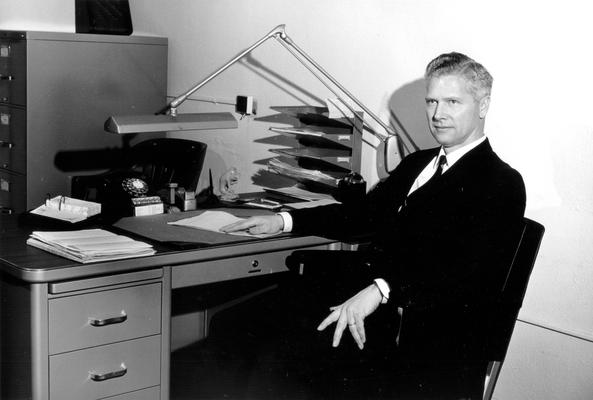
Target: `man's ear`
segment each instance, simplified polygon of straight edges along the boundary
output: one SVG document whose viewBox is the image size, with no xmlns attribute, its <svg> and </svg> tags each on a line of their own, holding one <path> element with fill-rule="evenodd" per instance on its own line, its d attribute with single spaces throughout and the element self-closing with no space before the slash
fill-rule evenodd
<svg viewBox="0 0 593 400">
<path fill-rule="evenodd" d="M 479 114 L 481 119 L 485 118 L 489 108 L 490 100 L 490 96 L 488 95 L 483 97 L 482 97 L 479 102 Z"/>
</svg>

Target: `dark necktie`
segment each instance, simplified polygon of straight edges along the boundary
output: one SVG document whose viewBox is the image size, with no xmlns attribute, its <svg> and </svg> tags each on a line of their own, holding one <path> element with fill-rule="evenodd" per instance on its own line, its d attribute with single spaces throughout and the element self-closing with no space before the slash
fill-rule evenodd
<svg viewBox="0 0 593 400">
<path fill-rule="evenodd" d="M 439 179 L 442 174 L 444 165 L 447 164 L 447 160 L 445 155 L 441 155 L 438 160 L 438 163 L 437 168 L 435 172 L 431 178 L 423 185 L 419 188 L 417 190 L 422 189 L 420 188 L 428 187 L 433 184 Z"/>
</svg>

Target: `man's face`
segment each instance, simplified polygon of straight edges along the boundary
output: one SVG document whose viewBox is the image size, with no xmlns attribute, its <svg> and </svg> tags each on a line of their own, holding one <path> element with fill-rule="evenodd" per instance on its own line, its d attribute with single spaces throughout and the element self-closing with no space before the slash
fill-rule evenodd
<svg viewBox="0 0 593 400">
<path fill-rule="evenodd" d="M 427 117 L 431 133 L 438 143 L 444 147 L 446 152 L 450 152 L 483 136 L 484 120 L 489 106 L 489 97 L 486 96 L 477 101 L 469 90 L 467 82 L 463 77 L 456 75 L 444 75 L 438 77 L 430 78 L 427 83 L 426 108 Z"/>
</svg>

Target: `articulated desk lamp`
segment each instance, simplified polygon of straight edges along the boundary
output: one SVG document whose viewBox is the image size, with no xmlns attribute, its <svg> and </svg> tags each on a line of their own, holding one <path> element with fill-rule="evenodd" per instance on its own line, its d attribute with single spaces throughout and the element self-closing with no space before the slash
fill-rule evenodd
<svg viewBox="0 0 593 400">
<path fill-rule="evenodd" d="M 396 161 L 395 156 L 397 152 L 397 134 L 378 117 L 348 91 L 334 78 L 293 42 L 285 32 L 285 25 L 279 25 L 251 46 L 226 63 L 212 74 L 173 100 L 155 115 L 111 116 L 105 123 L 104 129 L 108 132 L 119 134 L 207 129 L 237 128 L 238 124 L 233 115 L 227 112 L 215 113 L 178 114 L 177 109 L 188 97 L 232 65 L 269 39 L 274 38 L 284 47 L 322 83 L 328 88 L 345 107 L 357 117 L 362 119 L 331 85 L 322 78 L 320 74 L 326 78 L 380 125 L 386 130 L 386 134 L 371 130 L 373 134 L 381 139 L 385 153 L 385 169 L 389 172 L 395 167 Z"/>
</svg>

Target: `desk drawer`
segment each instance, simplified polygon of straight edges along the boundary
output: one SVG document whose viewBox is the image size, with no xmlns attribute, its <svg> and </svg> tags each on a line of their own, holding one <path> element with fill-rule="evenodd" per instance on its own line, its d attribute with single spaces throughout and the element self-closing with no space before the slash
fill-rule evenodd
<svg viewBox="0 0 593 400">
<path fill-rule="evenodd" d="M 149 284 L 53 299 L 49 300 L 49 340 L 50 354 L 54 354 L 145 336 L 161 333 L 161 283 Z"/>
<path fill-rule="evenodd" d="M 287 256 L 291 254 L 293 250 L 282 251 L 266 253 L 261 253 L 248 256 L 236 257 L 178 266 L 172 269 L 172 287 L 177 288 L 241 278 L 266 274 L 288 271 L 285 262 Z"/>
<path fill-rule="evenodd" d="M 161 335 L 157 335 L 144 338 L 67 353 L 50 357 L 49 379 L 50 395 L 50 400 L 69 400 L 96 399 L 112 396 L 150 387 L 160 384 Z M 90 378 L 92 374 L 96 374 L 94 378 Z"/>
</svg>

